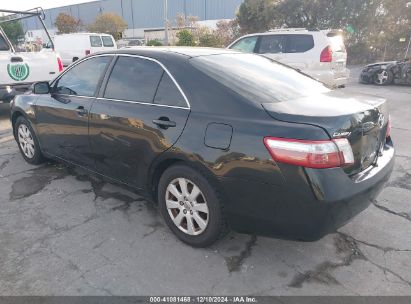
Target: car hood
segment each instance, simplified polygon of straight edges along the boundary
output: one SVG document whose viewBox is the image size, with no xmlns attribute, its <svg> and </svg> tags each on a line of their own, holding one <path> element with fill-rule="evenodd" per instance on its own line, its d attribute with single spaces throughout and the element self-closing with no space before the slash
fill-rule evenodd
<svg viewBox="0 0 411 304">
<path fill-rule="evenodd" d="M 396 61 L 390 61 L 386 62 L 379 62 L 371 64 L 365 66 L 366 68 L 375 66 L 384 65 L 396 64 L 398 62 Z"/>
</svg>

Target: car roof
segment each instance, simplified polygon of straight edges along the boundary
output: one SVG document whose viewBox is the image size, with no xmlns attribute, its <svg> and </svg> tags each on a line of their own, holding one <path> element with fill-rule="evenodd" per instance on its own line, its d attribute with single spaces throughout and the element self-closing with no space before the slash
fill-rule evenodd
<svg viewBox="0 0 411 304">
<path fill-rule="evenodd" d="M 121 54 L 140 55 L 144 55 L 148 56 L 152 55 L 169 54 L 174 54 L 179 55 L 190 58 L 194 57 L 215 55 L 226 54 L 237 54 L 240 52 L 233 50 L 215 48 L 195 47 L 156 47 L 138 46 L 135 47 L 129 47 L 118 50 L 111 51 L 107 52 L 101 52 L 98 54 Z"/>
<path fill-rule="evenodd" d="M 101 36 L 103 35 L 108 36 L 112 36 L 109 34 L 103 33 L 99 33 L 83 32 L 77 32 L 79 33 L 74 33 L 60 34 L 56 35 L 56 37 L 59 36 L 70 36 L 85 35 L 87 36 L 92 35 Z"/>
</svg>

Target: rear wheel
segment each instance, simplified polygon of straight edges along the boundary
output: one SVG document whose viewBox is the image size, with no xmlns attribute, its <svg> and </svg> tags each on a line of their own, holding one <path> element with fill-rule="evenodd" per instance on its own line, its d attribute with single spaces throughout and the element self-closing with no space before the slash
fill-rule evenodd
<svg viewBox="0 0 411 304">
<path fill-rule="evenodd" d="M 33 164 L 39 164 L 43 161 L 43 157 L 41 153 L 37 138 L 30 124 L 24 117 L 20 116 L 16 121 L 14 128 L 15 132 L 15 137 L 17 141 L 20 151 L 23 157 L 28 163 Z"/>
<path fill-rule="evenodd" d="M 224 235 L 225 229 L 225 223 L 217 191 L 206 178 L 191 168 L 183 165 L 175 165 L 166 170 L 162 176 L 159 183 L 158 190 L 159 206 L 162 214 L 168 226 L 179 239 L 188 244 L 195 247 L 205 247 L 210 245 Z"/>
<path fill-rule="evenodd" d="M 374 84 L 382 86 L 391 84 L 393 80 L 393 74 L 392 72 L 388 70 L 383 69 L 381 70 L 380 70 L 374 75 L 373 80 Z"/>
</svg>

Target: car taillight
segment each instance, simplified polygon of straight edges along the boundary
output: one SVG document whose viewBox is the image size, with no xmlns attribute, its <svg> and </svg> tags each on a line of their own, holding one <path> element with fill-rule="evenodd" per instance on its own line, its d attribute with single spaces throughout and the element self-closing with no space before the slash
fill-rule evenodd
<svg viewBox="0 0 411 304">
<path fill-rule="evenodd" d="M 90 50 L 86 50 L 85 53 L 86 56 L 91 54 L 91 51 Z"/>
<path fill-rule="evenodd" d="M 327 46 L 321 53 L 320 58 L 320 62 L 332 62 L 332 53 L 333 55 L 332 48 L 329 46 Z"/>
<path fill-rule="evenodd" d="M 392 124 L 391 122 L 391 118 L 389 115 L 388 123 L 387 123 L 386 138 L 389 138 L 391 135 Z"/>
<path fill-rule="evenodd" d="M 59 57 L 57 57 L 58 68 L 59 72 L 62 72 L 64 68 L 63 66 L 62 59 Z"/>
<path fill-rule="evenodd" d="M 354 163 L 354 158 L 351 146 L 348 140 L 344 138 L 329 140 L 315 141 L 267 137 L 264 139 L 264 143 L 274 161 L 310 168 L 327 168 L 340 167 Z"/>
</svg>

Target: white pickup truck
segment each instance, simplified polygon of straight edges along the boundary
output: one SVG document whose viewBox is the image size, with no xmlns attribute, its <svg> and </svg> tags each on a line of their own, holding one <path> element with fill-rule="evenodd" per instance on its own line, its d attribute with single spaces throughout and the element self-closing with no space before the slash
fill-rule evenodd
<svg viewBox="0 0 411 304">
<path fill-rule="evenodd" d="M 0 22 L 0 103 L 9 103 L 15 95 L 23 93 L 29 89 L 32 83 L 43 81 L 49 81 L 57 76 L 63 69 L 62 61 L 60 56 L 53 48 L 44 52 L 17 52 L 1 27 Z M 21 19 L 31 17 L 38 17 L 44 26 L 42 16 L 44 16 L 41 9 L 37 9 L 34 11 L 29 11 L 25 12 L 0 10 L 0 13 L 4 12 L 13 14 L 8 20 L 3 22 L 15 21 Z M 46 27 L 44 28 L 49 37 Z"/>
</svg>

